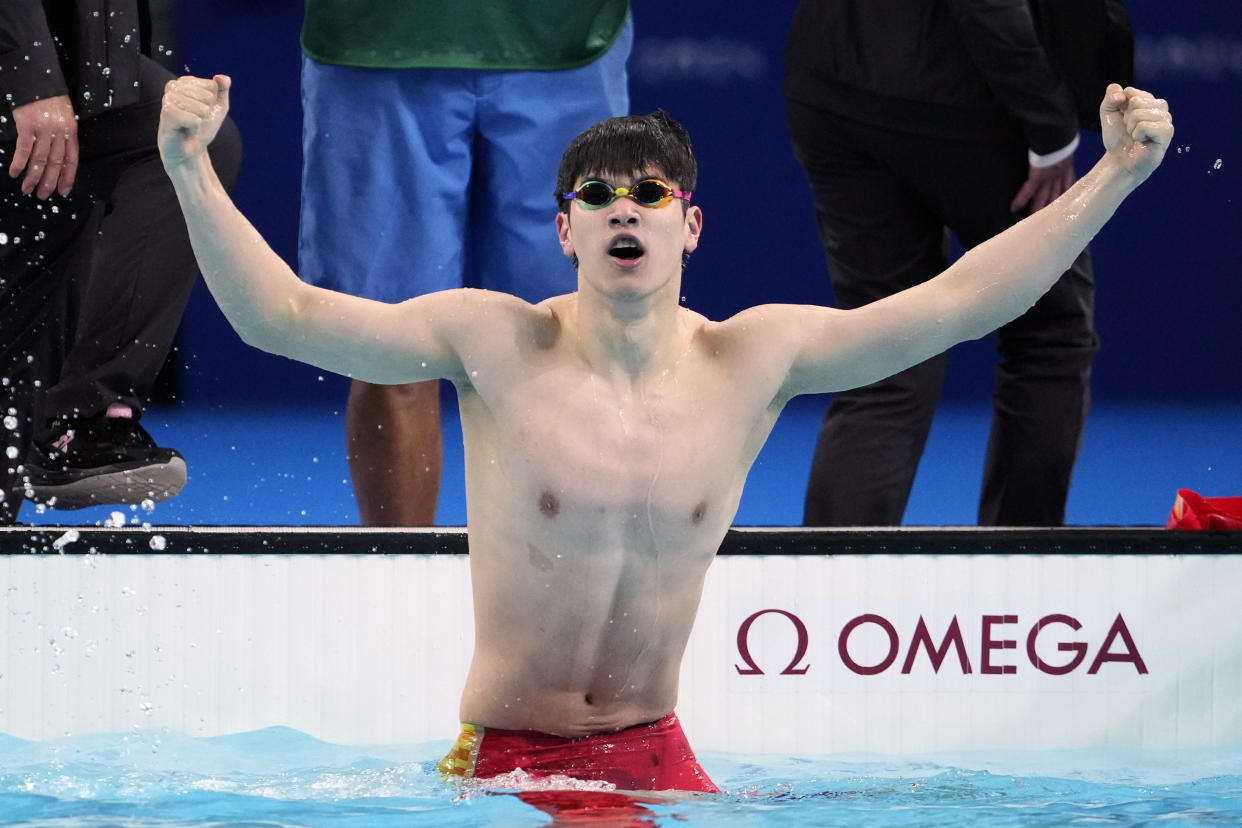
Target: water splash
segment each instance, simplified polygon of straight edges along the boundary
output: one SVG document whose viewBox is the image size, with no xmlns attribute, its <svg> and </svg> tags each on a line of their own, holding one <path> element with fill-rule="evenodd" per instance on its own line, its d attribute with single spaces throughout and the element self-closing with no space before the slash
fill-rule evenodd
<svg viewBox="0 0 1242 828">
<path fill-rule="evenodd" d="M 609 792 L 617 790 L 614 784 L 597 780 L 582 780 L 558 774 L 543 776 L 536 776 L 518 768 L 512 771 L 482 780 L 464 780 L 461 784 L 463 798 L 498 791 L 533 791 L 566 790 Z"/>
<path fill-rule="evenodd" d="M 75 529 L 70 529 L 53 541 L 52 548 L 58 552 L 63 552 L 64 548 L 70 544 L 76 542 L 80 537 L 80 532 Z"/>
</svg>

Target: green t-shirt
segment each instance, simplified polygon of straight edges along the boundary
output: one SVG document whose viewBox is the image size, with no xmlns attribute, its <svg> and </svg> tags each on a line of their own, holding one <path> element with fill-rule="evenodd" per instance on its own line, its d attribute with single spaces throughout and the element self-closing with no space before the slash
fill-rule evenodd
<svg viewBox="0 0 1242 828">
<path fill-rule="evenodd" d="M 622 30 L 629 11 L 629 0 L 307 0 L 300 42 L 306 55 L 322 63 L 373 68 L 457 68 L 503 70 L 561 70 L 587 65 L 608 50 Z"/>
</svg>

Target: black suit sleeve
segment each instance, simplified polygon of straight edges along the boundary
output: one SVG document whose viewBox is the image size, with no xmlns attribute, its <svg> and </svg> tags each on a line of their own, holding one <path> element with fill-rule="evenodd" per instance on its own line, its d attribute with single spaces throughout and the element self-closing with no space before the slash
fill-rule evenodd
<svg viewBox="0 0 1242 828">
<path fill-rule="evenodd" d="M 1077 110 L 1070 87 L 1054 67 L 1039 40 L 1027 0 L 949 0 L 949 5 L 971 59 L 983 75 L 990 89 L 1004 107 L 1020 120 L 1030 148 L 1039 155 L 1055 152 L 1070 143 L 1079 130 Z"/>
<path fill-rule="evenodd" d="M 37 100 L 70 94 L 61 68 L 41 0 L 3 0 L 0 4 L 0 96 L 10 108 Z"/>
</svg>

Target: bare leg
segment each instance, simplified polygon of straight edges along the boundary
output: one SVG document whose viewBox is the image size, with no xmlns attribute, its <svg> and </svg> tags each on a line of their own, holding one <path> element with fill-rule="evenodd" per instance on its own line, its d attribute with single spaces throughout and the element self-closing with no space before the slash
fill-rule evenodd
<svg viewBox="0 0 1242 828">
<path fill-rule="evenodd" d="M 439 490 L 443 452 L 440 416 L 439 382 L 433 381 L 401 385 L 377 385 L 355 380 L 351 385 L 346 418 L 347 455 L 362 524 L 370 526 L 420 526 L 434 524 Z"/>
</svg>

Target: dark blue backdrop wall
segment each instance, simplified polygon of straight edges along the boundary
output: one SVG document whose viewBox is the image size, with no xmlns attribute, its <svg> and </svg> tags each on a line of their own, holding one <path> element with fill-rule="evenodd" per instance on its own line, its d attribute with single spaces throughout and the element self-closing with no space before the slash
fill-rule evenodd
<svg viewBox="0 0 1242 828">
<path fill-rule="evenodd" d="M 1205 0 L 1192 4 L 1129 0 L 1137 37 L 1137 83 L 1169 99 L 1177 120 L 1177 137 L 1164 166 L 1121 210 L 1094 243 L 1098 287 L 1097 316 L 1104 345 L 1095 367 L 1097 401 L 1242 401 L 1239 364 L 1242 356 L 1242 194 L 1237 190 L 1242 157 L 1242 39 L 1236 0 Z M 686 275 L 687 305 L 718 319 L 761 301 L 830 303 L 831 295 L 804 179 L 791 154 L 779 89 L 783 70 L 783 44 L 795 0 L 764 3 L 660 3 L 635 1 L 636 42 L 630 65 L 633 112 L 663 107 L 690 127 L 702 168 L 696 201 L 705 211 L 704 242 Z M 233 114 L 246 140 L 244 166 L 234 199 L 287 262 L 296 263 L 300 157 L 299 46 L 301 2 L 183 2 L 179 17 L 179 66 L 193 74 L 229 73 L 234 79 Z M 225 405 L 341 401 L 345 382 L 298 364 L 254 352 L 232 334 L 200 284 L 184 321 L 178 355 L 180 398 L 188 403 Z M 994 354 L 990 339 L 955 348 L 947 398 L 985 400 L 991 389 Z M 1078 161 L 1082 169 L 1099 155 L 1098 135 L 1086 132 Z"/>
</svg>

